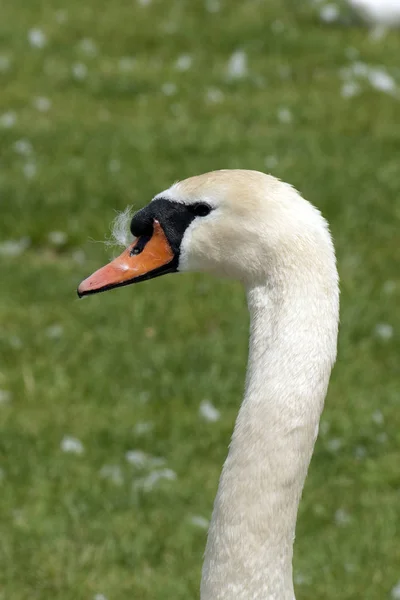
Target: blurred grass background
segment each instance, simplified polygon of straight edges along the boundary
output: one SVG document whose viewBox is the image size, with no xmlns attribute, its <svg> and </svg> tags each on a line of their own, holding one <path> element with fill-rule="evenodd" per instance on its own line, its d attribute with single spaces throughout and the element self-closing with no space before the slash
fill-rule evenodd
<svg viewBox="0 0 400 600">
<path fill-rule="evenodd" d="M 101 243 L 116 212 L 129 204 L 140 207 L 177 179 L 217 168 L 249 168 L 267 171 L 292 183 L 328 217 L 336 243 L 342 290 L 341 330 L 338 362 L 333 375 L 318 440 L 300 510 L 295 551 L 296 598 L 377 600 L 400 597 L 400 543 L 399 245 L 400 37 L 396 31 L 377 42 L 362 28 L 322 23 L 316 6 L 271 0 L 113 1 L 108 3 L 49 0 L 2 2 L 0 26 L 0 237 L 1 284 L 0 307 L 0 599 L 115 600 L 134 598 L 153 600 L 197 598 L 207 522 L 243 388 L 246 361 L 248 320 L 243 291 L 237 285 L 197 275 L 172 276 L 78 302 L 74 290 L 81 279 L 109 259 L 110 253 Z M 214 422 L 201 407 L 206 400 L 217 409 Z"/>
</svg>

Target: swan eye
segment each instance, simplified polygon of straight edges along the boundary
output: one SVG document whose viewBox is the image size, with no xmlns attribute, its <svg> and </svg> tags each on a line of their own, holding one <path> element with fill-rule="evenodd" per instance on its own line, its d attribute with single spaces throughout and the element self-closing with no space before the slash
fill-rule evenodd
<svg viewBox="0 0 400 600">
<path fill-rule="evenodd" d="M 212 209 L 211 208 L 208 204 L 199 202 L 191 205 L 188 205 L 188 208 L 194 215 L 202 217 L 206 216 L 210 213 Z"/>
</svg>

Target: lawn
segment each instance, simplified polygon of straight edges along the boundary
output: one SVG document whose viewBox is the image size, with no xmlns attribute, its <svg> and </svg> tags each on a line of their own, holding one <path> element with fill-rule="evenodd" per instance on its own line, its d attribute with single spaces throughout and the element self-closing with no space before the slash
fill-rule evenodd
<svg viewBox="0 0 400 600">
<path fill-rule="evenodd" d="M 196 275 L 171 276 L 79 301 L 74 290 L 81 279 L 108 260 L 113 252 L 103 244 L 116 210 L 141 206 L 177 179 L 217 168 L 249 168 L 266 171 L 290 182 L 321 209 L 330 222 L 337 250 L 342 292 L 341 326 L 338 361 L 333 373 L 320 432 L 299 512 L 294 564 L 297 600 L 381 600 L 400 597 L 400 397 L 399 380 L 400 322 L 399 229 L 400 207 L 400 35 L 394 31 L 378 42 L 364 28 L 322 23 L 315 7 L 276 0 L 115 0 L 104 4 L 91 0 L 17 0 L 2 4 L 0 27 L 0 250 L 1 272 L 0 319 L 0 600 L 186 600 L 199 598 L 199 579 L 207 527 L 220 472 L 242 393 L 246 362 L 248 319 L 243 290 L 236 284 Z M 220 418 L 212 422 L 203 416 L 205 400 L 218 409 Z"/>
</svg>

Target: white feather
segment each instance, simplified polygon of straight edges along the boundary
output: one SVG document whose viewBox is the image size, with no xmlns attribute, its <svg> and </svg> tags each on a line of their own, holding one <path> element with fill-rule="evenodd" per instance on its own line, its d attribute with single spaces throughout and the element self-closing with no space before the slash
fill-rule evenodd
<svg viewBox="0 0 400 600">
<path fill-rule="evenodd" d="M 130 231 L 130 224 L 134 210 L 132 206 L 128 206 L 125 210 L 121 212 L 117 212 L 117 214 L 111 225 L 111 237 L 105 242 L 109 246 L 117 246 L 126 248 L 134 239 Z"/>
<path fill-rule="evenodd" d="M 397 27 L 400 26 L 400 0 L 348 0 L 349 4 L 358 15 L 363 20 L 372 26 Z"/>
</svg>

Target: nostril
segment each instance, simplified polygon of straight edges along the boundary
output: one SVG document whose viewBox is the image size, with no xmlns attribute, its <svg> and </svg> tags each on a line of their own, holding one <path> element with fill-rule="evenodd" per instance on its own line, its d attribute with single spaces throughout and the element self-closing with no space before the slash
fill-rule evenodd
<svg viewBox="0 0 400 600">
<path fill-rule="evenodd" d="M 151 238 L 151 236 L 145 235 L 141 235 L 138 239 L 135 245 L 130 251 L 130 256 L 132 256 L 137 255 L 141 253 L 148 242 Z"/>
</svg>

